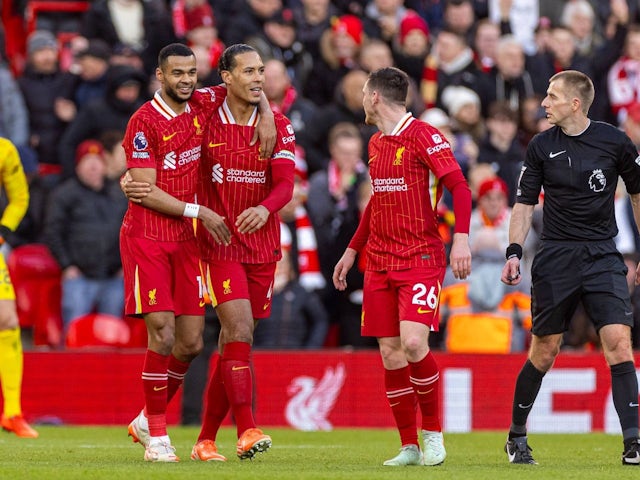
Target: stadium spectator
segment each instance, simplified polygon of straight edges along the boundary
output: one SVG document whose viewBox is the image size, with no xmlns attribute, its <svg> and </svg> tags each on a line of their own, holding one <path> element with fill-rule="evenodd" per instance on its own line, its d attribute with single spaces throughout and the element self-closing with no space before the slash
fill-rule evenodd
<svg viewBox="0 0 640 480">
<path fill-rule="evenodd" d="M 305 152 L 310 148 L 310 143 L 308 130 L 313 121 L 317 108 L 314 103 L 302 96 L 301 91 L 293 86 L 289 75 L 285 65 L 281 60 L 272 59 L 265 61 L 265 74 L 264 91 L 270 104 L 272 110 L 283 114 L 288 118 L 292 125 L 296 134 L 296 147 L 302 147 Z"/>
<path fill-rule="evenodd" d="M 331 27 L 331 18 L 339 16 L 340 12 L 333 2 L 329 0 L 301 0 L 296 4 L 291 5 L 293 12 L 296 25 L 296 38 L 303 44 L 305 49 L 313 59 L 320 57 L 320 39 L 324 31 Z"/>
<path fill-rule="evenodd" d="M 219 57 L 215 59 L 216 63 L 212 67 L 210 55 L 210 51 L 208 48 L 201 45 L 192 45 L 191 48 L 196 58 L 196 64 L 198 72 L 197 88 L 201 88 L 209 86 L 218 85 L 222 82 L 217 68 L 217 64 Z"/>
<path fill-rule="evenodd" d="M 443 185 L 453 193 L 456 223 L 450 257 L 454 277 L 464 279 L 470 274 L 471 262 L 468 237 L 471 196 L 468 186 L 450 149 L 436 129 L 416 119 L 406 111 L 405 104 L 408 86 L 408 75 L 394 67 L 371 72 L 365 86 L 363 102 L 368 123 L 376 125 L 380 130 L 371 139 L 369 164 L 373 193 L 354 236 L 335 268 L 333 276 L 334 287 L 343 292 L 347 287 L 346 275 L 354 264 L 357 253 L 365 249 L 367 255 L 361 327 L 362 335 L 377 337 L 384 368 L 385 390 L 400 435 L 401 449 L 397 456 L 384 462 L 387 466 L 422 465 L 434 466 L 443 463 L 446 457 L 439 412 L 440 383 L 438 366 L 429 348 L 429 331 L 438 329 L 439 321 L 437 303 L 446 268 L 445 250 L 433 210 L 439 199 Z M 421 426 L 424 448 L 420 449 L 417 434 L 416 403 L 422 414 Z M 424 195 L 434 176 L 440 178 L 439 187 L 432 198 Z"/>
<path fill-rule="evenodd" d="M 333 269 L 357 228 L 360 216 L 359 193 L 362 184 L 369 182 L 366 166 L 363 158 L 363 141 L 356 126 L 347 122 L 338 122 L 330 131 L 328 140 L 330 155 L 327 167 L 312 174 L 309 183 L 309 193 L 306 206 L 318 240 L 318 249 L 321 271 L 328 285 L 331 285 Z M 342 292 L 330 287 L 323 292 L 323 301 L 331 320 L 338 327 L 338 345 L 365 346 L 373 346 L 369 339 L 362 339 L 359 332 L 361 303 L 357 292 L 362 289 L 363 279 L 362 272 L 354 268 L 349 274 L 349 288 Z"/>
<path fill-rule="evenodd" d="M 111 53 L 109 46 L 101 40 L 91 40 L 75 54 L 75 64 L 70 67 L 63 89 L 59 93 L 55 106 L 57 115 L 65 122 L 71 122 L 81 108 L 92 100 L 104 98 L 107 88 L 107 74 Z"/>
<path fill-rule="evenodd" d="M 124 306 L 124 295 L 119 245 L 119 231 L 128 201 L 121 191 L 118 182 L 107 180 L 103 146 L 97 140 L 86 140 L 77 147 L 75 159 L 75 176 L 63 182 L 51 191 L 45 215 L 44 240 L 62 270 L 62 315 L 65 332 L 74 319 L 92 312 L 108 314 L 122 318 Z"/>
<path fill-rule="evenodd" d="M 26 421 L 23 415 L 21 401 L 23 370 L 23 355 L 19 321 L 16 308 L 14 291 L 4 257 L 5 247 L 0 255 L 0 269 L 4 280 L 0 292 L 0 383 L 2 388 L 3 412 L 0 421 L 1 428 L 22 438 L 38 438 L 38 433 Z M 0 138 L 1 180 L 5 192 L 8 198 L 8 203 L 0 219 L 0 234 L 3 244 L 9 233 L 15 230 L 26 212 L 29 201 L 29 193 L 27 183 L 17 150 L 13 144 L 5 138 Z"/>
<path fill-rule="evenodd" d="M 476 17 L 473 2 L 472 0 L 446 0 L 444 4 L 443 16 L 444 28 L 464 37 L 467 43 L 470 45 L 473 39 L 474 27 L 476 23 Z"/>
<path fill-rule="evenodd" d="M 262 31 L 265 21 L 284 8 L 282 0 L 241 0 L 235 14 L 227 20 L 230 20 L 221 32 L 221 38 L 226 45 L 231 45 L 245 42 L 249 37 Z"/>
<path fill-rule="evenodd" d="M 29 144 L 36 153 L 41 175 L 46 175 L 50 166 L 58 167 L 57 145 L 65 127 L 65 123 L 58 117 L 55 111 L 55 100 L 64 83 L 64 74 L 59 70 L 58 57 L 59 50 L 56 38 L 48 31 L 36 30 L 28 37 L 27 60 L 27 65 L 23 73 L 17 80 L 28 111 L 30 126 L 30 135 Z"/>
<path fill-rule="evenodd" d="M 619 175 L 623 180 L 631 196 L 636 220 L 640 218 L 640 166 L 636 164 L 637 149 L 625 134 L 608 123 L 590 121 L 588 111 L 594 96 L 593 84 L 587 76 L 578 71 L 563 71 L 550 78 L 548 92 L 542 104 L 553 127 L 534 138 L 528 147 L 527 158 L 519 180 L 517 200 L 511 215 L 506 261 L 501 278 L 506 285 L 518 285 L 521 280 L 519 271 L 523 245 L 531 224 L 535 206 L 544 188 L 544 220 L 541 245 L 532 263 L 532 341 L 528 357 L 517 378 L 513 398 L 511 423 L 505 449 L 510 463 L 536 464 L 528 444 L 526 423 L 544 378 L 559 353 L 563 335 L 580 300 L 601 339 L 604 357 L 611 371 L 611 387 L 613 403 L 619 418 L 624 445 L 621 460 L 623 465 L 640 465 L 640 442 L 638 426 L 638 387 L 631 340 L 631 328 L 634 324 L 624 263 L 613 240 L 616 230 L 613 202 Z M 635 281 L 640 284 L 640 269 L 636 269 Z"/>
<path fill-rule="evenodd" d="M 377 38 L 390 45 L 399 30 L 401 21 L 405 17 L 407 10 L 404 4 L 404 0 L 368 0 L 365 5 L 363 19 L 363 29 L 369 38 Z"/>
<path fill-rule="evenodd" d="M 271 314 L 268 318 L 260 319 L 254 333 L 253 347 L 267 349 L 315 349 L 323 347 L 329 324 L 328 315 L 319 297 L 315 292 L 306 290 L 298 281 L 292 265 L 291 252 L 283 248 L 282 257 L 277 263 L 274 278 L 271 306 Z"/>
<path fill-rule="evenodd" d="M 292 83 L 298 90 L 302 89 L 313 66 L 313 57 L 304 49 L 304 45 L 296 39 L 296 25 L 292 10 L 288 9 L 283 9 L 266 19 L 262 29 L 258 33 L 247 38 L 246 43 L 256 49 L 265 62 L 272 59 L 281 60 L 285 65 Z"/>
<path fill-rule="evenodd" d="M 482 73 L 477 66 L 474 59 L 474 53 L 467 42 L 464 36 L 452 30 L 446 28 L 437 33 L 433 53 L 427 57 L 421 85 L 421 90 L 426 108 L 438 107 L 443 108 L 441 95 L 446 86 L 464 86 L 472 89 L 476 87 L 481 78 Z"/>
<path fill-rule="evenodd" d="M 637 74 L 640 70 L 640 25 L 630 25 L 626 36 L 624 49 L 623 53 L 610 69 L 607 76 L 608 96 L 613 114 L 616 116 L 617 123 L 621 123 L 624 119 L 627 109 L 632 103 L 640 101 L 640 85 L 634 80 Z"/>
<path fill-rule="evenodd" d="M 508 102 L 509 106 L 517 112 L 520 108 L 520 102 L 525 98 L 545 91 L 545 85 L 530 74 L 526 67 L 526 60 L 524 51 L 518 39 L 512 35 L 504 35 L 499 39 L 496 49 L 496 64 L 481 81 L 478 89 L 482 105 L 483 116 L 487 117 L 489 106 L 496 101 L 503 101 Z"/>
<path fill-rule="evenodd" d="M 509 192 L 509 205 L 513 205 L 516 197 L 516 187 L 525 155 L 524 151 L 517 138 L 518 126 L 518 113 L 511 108 L 508 103 L 503 101 L 492 104 L 489 109 L 489 114 L 486 122 L 487 134 L 484 140 L 479 143 L 478 163 L 487 163 L 492 165 L 495 172 L 507 185 Z"/>
<path fill-rule="evenodd" d="M 395 66 L 407 72 L 415 83 L 419 84 L 422 78 L 425 60 L 429 52 L 430 43 L 429 28 L 425 20 L 412 10 L 408 10 L 407 13 L 400 23 L 399 31 L 392 43 L 392 50 Z"/>
<path fill-rule="evenodd" d="M 342 79 L 351 71 L 358 68 L 358 60 L 360 49 L 367 39 L 363 31 L 362 22 L 358 17 L 351 15 L 343 15 L 332 20 L 332 26 L 323 32 L 320 41 L 320 56 L 315 58 L 312 69 L 303 90 L 303 94 L 317 105 L 322 106 L 331 103 L 335 97 L 336 89 Z"/>
<path fill-rule="evenodd" d="M 227 89 L 227 96 L 218 114 L 213 115 L 203 138 L 202 170 L 207 176 L 197 198 L 228 220 L 232 240 L 224 245 L 213 241 L 208 232 L 198 229 L 197 235 L 205 270 L 206 284 L 221 325 L 219 344 L 221 358 L 210 377 L 201 432 L 191 454 L 192 460 L 211 461 L 224 461 L 225 457 L 218 453 L 215 443 L 218 430 L 230 409 L 235 420 L 237 436 L 236 453 L 240 459 L 253 458 L 256 453 L 266 451 L 271 445 L 271 438 L 256 426 L 252 410 L 253 381 L 250 366 L 251 347 L 255 323 L 270 315 L 272 288 L 276 263 L 281 256 L 280 224 L 277 213 L 292 198 L 295 162 L 295 135 L 291 125 L 283 114 L 274 114 L 278 140 L 273 154 L 267 160 L 260 157 L 262 145 L 248 143 L 260 119 L 257 105 L 261 94 L 252 90 L 264 82 L 264 65 L 256 50 L 244 43 L 226 48 L 220 60 L 220 72 Z M 224 180 L 217 175 L 218 170 L 224 173 Z M 252 182 L 257 178 L 265 181 Z"/>
<path fill-rule="evenodd" d="M 75 150 L 82 141 L 90 138 L 97 139 L 103 132 L 111 130 L 119 130 L 124 131 L 131 116 L 142 104 L 146 96 L 146 76 L 142 71 L 126 65 L 117 65 L 109 68 L 107 75 L 107 81 L 105 97 L 91 101 L 81 108 L 75 118 L 67 127 L 63 135 L 59 140 L 58 150 L 63 179 L 71 177 L 74 170 L 73 159 Z"/>
<path fill-rule="evenodd" d="M 126 171 L 126 156 L 122 144 L 124 137 L 124 130 L 105 130 L 100 136 L 99 141 L 102 145 L 104 149 L 103 154 L 105 165 L 105 175 L 109 181 L 119 181 L 122 176 Z"/>
<path fill-rule="evenodd" d="M 158 53 L 163 46 L 176 40 L 170 13 L 166 3 L 161 0 L 98 0 L 90 2 L 89 8 L 85 13 L 79 31 L 81 36 L 90 40 L 99 39 L 105 42 L 111 49 L 118 44 L 129 45 L 141 53 L 145 71 L 148 75 L 152 74 L 156 66 Z"/>
<path fill-rule="evenodd" d="M 483 226 L 479 228 L 470 229 L 472 259 L 471 275 L 465 280 L 454 280 L 447 271 L 439 303 L 441 314 L 440 333 L 444 332 L 446 336 L 446 350 L 453 353 L 504 353 L 524 351 L 527 343 L 528 331 L 531 325 L 530 305 L 531 300 L 527 287 L 520 283 L 517 289 L 509 289 L 499 280 L 504 262 L 503 249 L 495 227 Z"/>
<path fill-rule="evenodd" d="M 442 93 L 442 106 L 448 111 L 451 121 L 452 130 L 456 133 L 465 133 L 471 136 L 474 142 L 479 143 L 485 136 L 486 130 L 481 113 L 481 107 L 480 98 L 474 90 L 463 86 L 447 86 Z"/>
<path fill-rule="evenodd" d="M 480 69 L 485 73 L 489 73 L 496 64 L 497 52 L 498 45 L 501 34 L 500 25 L 488 19 L 483 19 L 478 21 L 476 27 L 472 46 L 476 54 L 478 64 Z"/>
<path fill-rule="evenodd" d="M 2 87 L 0 90 L 0 137 L 8 139 L 19 151 L 21 156 L 23 155 L 22 150 L 29 148 L 30 130 L 29 113 L 20 88 L 8 65 L 0 57 L 0 84 Z"/>
<path fill-rule="evenodd" d="M 183 38 L 194 51 L 198 65 L 199 81 L 204 85 L 212 85 L 204 79 L 207 72 L 217 69 L 218 61 L 225 47 L 224 43 L 219 38 L 216 20 L 210 5 L 206 0 L 175 1 L 173 9 L 174 15 L 174 27 L 179 38 Z M 206 73 L 200 66 L 207 68 Z M 216 82 L 220 83 L 219 75 Z"/>
<path fill-rule="evenodd" d="M 500 24 L 503 32 L 513 32 L 519 42 L 528 56 L 535 52 L 536 48 L 534 37 L 534 32 L 538 24 L 540 16 L 538 2 L 529 0 L 502 0 L 489 2 L 489 11 L 488 17 L 493 21 Z"/>
<path fill-rule="evenodd" d="M 316 110 L 316 114 L 306 129 L 310 147 L 306 150 L 306 158 L 310 175 L 320 170 L 326 169 L 329 156 L 328 139 L 329 132 L 337 123 L 346 122 L 354 124 L 359 130 L 364 145 L 375 131 L 373 127 L 365 124 L 365 115 L 362 106 L 362 89 L 366 81 L 367 75 L 363 70 L 355 69 L 345 75 L 339 84 L 335 93 L 335 101 Z"/>
</svg>

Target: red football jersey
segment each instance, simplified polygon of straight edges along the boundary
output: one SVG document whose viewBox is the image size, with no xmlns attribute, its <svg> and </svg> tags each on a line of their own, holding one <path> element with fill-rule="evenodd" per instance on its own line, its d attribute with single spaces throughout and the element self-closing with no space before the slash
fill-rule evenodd
<svg viewBox="0 0 640 480">
<path fill-rule="evenodd" d="M 194 202 L 199 173 L 199 165 L 204 128 L 212 113 L 222 102 L 227 91 L 220 86 L 196 91 L 187 105 L 185 112 L 177 114 L 164 102 L 158 92 L 131 117 L 123 142 L 127 161 L 127 168 L 155 168 L 157 172 L 156 184 L 159 188 L 180 200 L 187 202 Z M 169 216 L 130 202 L 123 221 L 122 232 L 128 235 L 163 241 L 180 241 L 194 237 L 192 218 Z"/>
<path fill-rule="evenodd" d="M 259 119 L 257 108 L 247 126 L 237 124 L 225 102 L 212 117 L 205 134 L 201 161 L 203 182 L 198 195 L 200 202 L 225 218 L 232 235 L 231 246 L 217 245 L 204 228 L 198 228 L 197 236 L 203 257 L 206 261 L 224 260 L 245 263 L 265 263 L 278 261 L 281 256 L 279 216 L 275 213 L 270 214 L 268 221 L 260 230 L 251 234 L 240 234 L 235 226 L 236 217 L 247 208 L 259 205 L 269 194 L 272 188 L 271 165 L 277 162 L 294 162 L 295 138 L 293 127 L 284 115 L 275 112 L 274 117 L 277 134 L 277 140 L 272 157 L 266 160 L 259 158 L 259 143 L 249 146 Z"/>
<path fill-rule="evenodd" d="M 370 233 L 366 246 L 367 258 L 367 269 L 376 271 L 405 269 L 416 266 L 446 266 L 444 246 L 438 230 L 436 206 L 442 194 L 442 186 L 437 179 L 452 171 L 460 168 L 444 135 L 435 128 L 407 113 L 389 136 L 378 132 L 371 138 L 369 145 L 369 169 L 372 185 Z"/>
</svg>

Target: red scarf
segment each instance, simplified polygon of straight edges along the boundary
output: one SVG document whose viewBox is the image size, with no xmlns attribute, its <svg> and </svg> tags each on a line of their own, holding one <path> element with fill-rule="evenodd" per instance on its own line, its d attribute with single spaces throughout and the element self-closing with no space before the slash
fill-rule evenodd
<svg viewBox="0 0 640 480">
<path fill-rule="evenodd" d="M 298 252 L 298 259 L 297 257 L 300 284 L 307 290 L 314 290 L 323 288 L 326 284 L 325 280 L 320 270 L 319 260 L 317 250 L 317 242 L 314 230 L 304 207 L 300 205 L 295 212 L 295 229 Z M 292 245 L 291 233 L 288 227 L 281 223 L 281 245 L 283 250 L 290 250 Z"/>
</svg>

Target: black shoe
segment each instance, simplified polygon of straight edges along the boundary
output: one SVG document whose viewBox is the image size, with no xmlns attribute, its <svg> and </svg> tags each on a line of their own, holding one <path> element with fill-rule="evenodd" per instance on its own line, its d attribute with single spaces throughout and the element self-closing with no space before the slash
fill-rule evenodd
<svg viewBox="0 0 640 480">
<path fill-rule="evenodd" d="M 504 449 L 508 456 L 509 462 L 515 464 L 530 464 L 537 465 L 537 462 L 533 458 L 531 454 L 532 448 L 528 446 L 526 435 L 521 437 L 516 437 L 506 442 Z"/>
<path fill-rule="evenodd" d="M 622 465 L 640 465 L 640 439 L 635 439 L 627 446 L 625 446 L 625 450 L 622 455 Z"/>
</svg>

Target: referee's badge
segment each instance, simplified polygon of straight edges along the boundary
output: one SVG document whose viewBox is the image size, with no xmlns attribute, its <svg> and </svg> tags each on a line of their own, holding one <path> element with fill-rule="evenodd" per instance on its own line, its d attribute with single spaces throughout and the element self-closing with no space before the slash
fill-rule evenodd
<svg viewBox="0 0 640 480">
<path fill-rule="evenodd" d="M 601 192 L 605 189 L 606 185 L 606 177 L 601 169 L 594 169 L 589 179 L 589 188 L 595 192 Z"/>
</svg>

